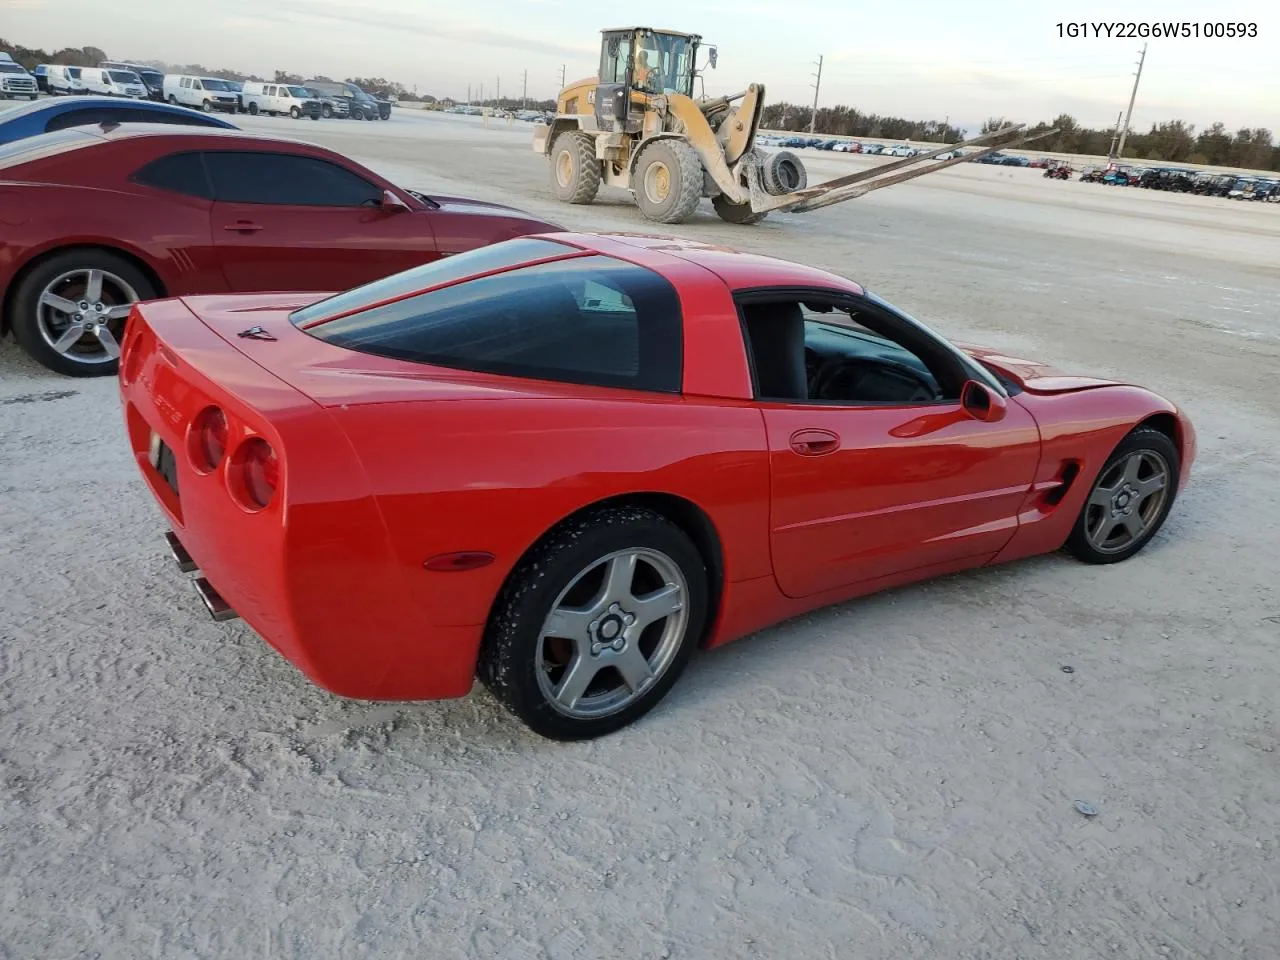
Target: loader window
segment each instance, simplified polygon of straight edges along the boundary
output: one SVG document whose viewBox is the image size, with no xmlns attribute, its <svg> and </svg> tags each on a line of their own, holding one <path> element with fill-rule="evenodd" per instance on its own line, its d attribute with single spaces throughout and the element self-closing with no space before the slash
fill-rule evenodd
<svg viewBox="0 0 1280 960">
<path fill-rule="evenodd" d="M 628 34 L 606 35 L 602 51 L 602 57 L 600 69 L 600 83 L 628 83 L 628 70 L 631 54 L 631 40 Z"/>
</svg>

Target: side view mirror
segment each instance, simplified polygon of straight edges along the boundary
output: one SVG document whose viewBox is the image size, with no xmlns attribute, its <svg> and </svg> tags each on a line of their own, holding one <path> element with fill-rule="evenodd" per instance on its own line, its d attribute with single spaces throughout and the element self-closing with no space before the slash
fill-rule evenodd
<svg viewBox="0 0 1280 960">
<path fill-rule="evenodd" d="M 716 67 L 718 55 L 717 48 L 713 46 L 708 48 L 708 60 L 709 66 L 713 69 L 717 68 Z"/>
<path fill-rule="evenodd" d="M 384 189 L 382 196 L 380 205 L 382 209 L 392 212 L 405 211 L 409 211 L 410 207 L 397 195 L 392 191 L 388 189 Z"/>
<path fill-rule="evenodd" d="M 1007 399 L 993 391 L 987 386 L 974 379 L 965 383 L 961 393 L 961 407 L 975 420 L 992 423 L 1002 420 L 1007 412 Z"/>
</svg>

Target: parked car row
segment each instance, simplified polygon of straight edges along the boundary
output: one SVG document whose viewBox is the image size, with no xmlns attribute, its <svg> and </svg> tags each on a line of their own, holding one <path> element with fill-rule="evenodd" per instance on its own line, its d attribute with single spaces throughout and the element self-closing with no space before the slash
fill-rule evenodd
<svg viewBox="0 0 1280 960">
<path fill-rule="evenodd" d="M 166 74 L 148 65 L 122 61 L 104 61 L 97 68 L 42 63 L 30 74 L 3 54 L 0 58 L 0 94 L 35 99 L 40 91 L 56 96 L 96 94 L 166 102 L 172 105 L 189 107 L 205 112 L 243 113 L 312 118 L 390 119 L 392 101 L 374 97 L 354 83 L 315 79 L 298 84 L 232 80 L 205 76 Z"/>
<path fill-rule="evenodd" d="M 1280 179 L 1275 178 L 1192 171 L 1181 168 L 1158 167 L 1148 168 L 1124 164 L 1104 165 L 1084 169 L 1079 179 L 1087 183 L 1098 183 L 1111 186 L 1126 186 L 1233 199 L 1280 203 Z"/>
</svg>

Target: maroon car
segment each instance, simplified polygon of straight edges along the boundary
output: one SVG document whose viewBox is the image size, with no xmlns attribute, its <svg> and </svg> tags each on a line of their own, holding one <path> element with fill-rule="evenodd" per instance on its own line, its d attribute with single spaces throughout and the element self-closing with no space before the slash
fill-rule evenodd
<svg viewBox="0 0 1280 960">
<path fill-rule="evenodd" d="M 445 256 L 519 236 L 562 229 L 514 208 L 451 197 L 431 197 L 397 186 L 335 151 L 295 141 L 220 129 L 176 129 L 171 125 L 129 124 L 67 129 L 0 146 L 0 336 L 11 330 L 27 352 L 46 367 L 74 376 L 114 375 L 129 305 L 136 300 L 224 292 L 343 290 Z"/>
</svg>

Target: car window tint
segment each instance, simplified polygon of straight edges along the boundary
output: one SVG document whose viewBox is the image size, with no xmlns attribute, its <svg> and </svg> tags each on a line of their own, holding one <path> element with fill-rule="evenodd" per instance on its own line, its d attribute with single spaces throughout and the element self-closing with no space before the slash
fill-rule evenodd
<svg viewBox="0 0 1280 960">
<path fill-rule="evenodd" d="M 107 119 L 107 110 L 103 108 L 85 108 L 87 109 L 69 110 L 56 114 L 48 120 L 45 126 L 45 132 L 51 132 L 77 126 L 84 126 L 98 124 Z"/>
<path fill-rule="evenodd" d="M 217 201 L 238 203 L 345 207 L 355 207 L 379 203 L 383 192 L 373 184 L 334 163 L 316 158 L 282 153 L 219 151 L 205 154 Z"/>
<path fill-rule="evenodd" d="M 167 155 L 151 162 L 138 170 L 133 177 L 136 182 L 157 188 L 204 199 L 212 199 L 212 191 L 199 153 L 189 152 Z"/>
<path fill-rule="evenodd" d="M 366 353 L 453 368 L 548 380 L 678 393 L 682 383 L 682 322 L 678 294 L 667 280 L 651 270 L 598 254 L 524 267 L 463 282 L 311 327 L 306 332 L 330 343 Z"/>
<path fill-rule="evenodd" d="M 319 301 L 292 314 L 290 319 L 296 324 L 303 324 L 370 306 L 415 292 L 480 274 L 520 265 L 530 261 L 577 254 L 579 249 L 553 241 L 531 238 L 518 238 L 480 247 L 449 257 L 441 258 Z"/>
</svg>

